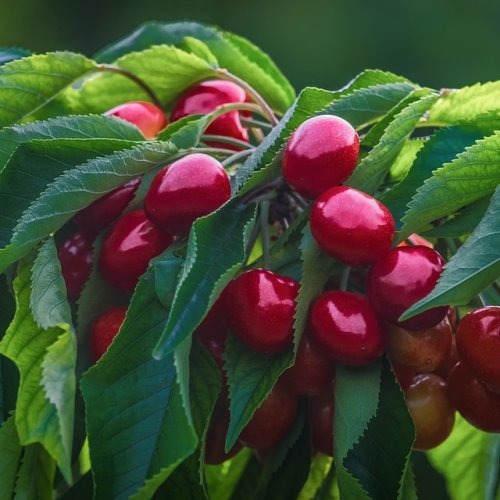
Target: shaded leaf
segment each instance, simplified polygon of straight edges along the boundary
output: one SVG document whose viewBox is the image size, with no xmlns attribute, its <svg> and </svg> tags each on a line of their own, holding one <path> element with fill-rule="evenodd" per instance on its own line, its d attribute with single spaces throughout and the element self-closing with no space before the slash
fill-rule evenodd
<svg viewBox="0 0 500 500">
<path fill-rule="evenodd" d="M 29 56 L 32 54 L 29 50 L 22 48 L 10 48 L 2 47 L 0 50 L 0 66 L 7 63 L 20 58 Z"/>
<path fill-rule="evenodd" d="M 4 499 L 8 499 L 12 498 L 21 456 L 22 450 L 16 430 L 14 416 L 10 416 L 0 428 L 0 498 Z"/>
<path fill-rule="evenodd" d="M 15 487 L 15 493 L 14 500 L 53 500 L 53 495 L 52 483 L 55 473 L 55 466 L 53 461 L 41 445 L 36 444 L 26 447 L 24 452 Z"/>
</svg>

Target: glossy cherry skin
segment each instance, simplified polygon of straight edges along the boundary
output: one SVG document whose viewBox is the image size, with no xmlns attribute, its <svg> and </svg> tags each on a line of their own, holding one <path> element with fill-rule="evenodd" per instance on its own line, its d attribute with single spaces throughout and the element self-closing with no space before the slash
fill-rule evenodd
<svg viewBox="0 0 500 500">
<path fill-rule="evenodd" d="M 362 365 L 370 363 L 383 354 L 385 347 L 385 341 L 374 312 L 367 299 L 361 295 L 349 292 L 337 291 L 330 291 L 320 296 L 313 304 L 310 312 L 309 321 L 312 337 L 322 350 L 325 355 L 340 363 L 348 365 Z"/>
<path fill-rule="evenodd" d="M 402 365 L 398 364 L 391 360 L 392 369 L 400 386 L 403 391 L 406 391 L 410 386 L 414 378 L 417 374 L 416 370 L 412 368 Z"/>
<path fill-rule="evenodd" d="M 187 156 L 162 169 L 154 178 L 145 199 L 144 208 L 146 215 L 158 228 L 175 235 L 183 235 L 189 232 L 192 224 L 197 218 L 210 214 L 224 204 L 231 196 L 231 189 L 229 177 L 220 162 L 205 154 L 196 153 Z"/>
<path fill-rule="evenodd" d="M 108 116 L 115 116 L 136 126 L 142 133 L 146 139 L 152 139 L 156 137 L 160 131 L 164 129 L 168 123 L 165 113 L 158 107 L 152 103 L 141 101 L 131 101 L 115 107 L 105 113 Z"/>
<path fill-rule="evenodd" d="M 308 119 L 297 128 L 290 138 L 285 148 L 282 165 L 284 177 L 287 183 L 303 196 L 314 199 L 328 189 L 341 184 L 348 178 L 356 167 L 359 151 L 359 136 L 353 127 L 346 121 L 336 116 L 324 115 Z"/>
<path fill-rule="evenodd" d="M 458 362 L 451 371 L 448 378 L 448 394 L 451 401 L 462 416 L 470 423 L 476 427 L 487 432 L 500 433 L 500 395 L 489 391 L 478 379 L 472 370 L 463 362 Z"/>
<path fill-rule="evenodd" d="M 420 330 L 433 327 L 445 317 L 448 311 L 448 306 L 433 308 L 401 323 L 398 319 L 404 311 L 431 292 L 440 276 L 445 262 L 441 255 L 434 250 L 423 246 L 414 246 L 412 247 L 399 247 L 391 249 L 374 264 L 369 274 L 367 287 L 368 297 L 379 316 L 389 322 L 410 330 Z"/>
<path fill-rule="evenodd" d="M 291 345 L 293 338 L 293 328 L 295 308 L 295 303 L 299 289 L 299 284 L 294 280 L 263 269 L 255 269 L 243 273 L 230 283 L 226 293 L 227 301 L 227 315 L 230 327 L 239 340 L 256 351 L 267 353 L 274 353 L 282 351 Z"/>
<path fill-rule="evenodd" d="M 92 264 L 94 236 L 90 233 L 83 231 L 77 231 L 65 240 L 58 249 L 58 257 L 60 262 L 62 274 L 65 281 L 67 291 L 67 295 L 70 300 L 75 300 L 79 297 L 84 285 L 89 278 L 92 270 Z"/>
<path fill-rule="evenodd" d="M 275 445 L 283 439 L 292 426 L 296 417 L 298 410 L 298 397 L 292 392 L 288 388 L 285 384 L 278 381 L 271 392 L 256 411 L 248 424 L 243 430 L 239 438 L 240 442 L 249 447 L 258 449 L 267 448 Z"/>
<path fill-rule="evenodd" d="M 141 182 L 141 178 L 138 177 L 110 192 L 95 201 L 76 215 L 73 220 L 77 226 L 83 229 L 97 232 L 106 227 L 122 214 L 125 209 L 133 198 Z"/>
<path fill-rule="evenodd" d="M 346 263 L 353 265 L 373 263 L 390 249 L 394 235 L 395 227 L 394 220 L 389 210 L 377 200 L 371 196 L 355 189 L 345 186 L 338 186 L 329 189 L 320 195 L 313 204 L 310 219 L 311 232 L 318 244 L 325 252 Z"/>
<path fill-rule="evenodd" d="M 179 97 L 172 110 L 171 117 L 172 123 L 186 116 L 197 114 L 208 114 L 214 111 L 222 105 L 226 104 L 247 102 L 248 100 L 246 93 L 242 88 L 235 83 L 223 80 L 210 80 L 198 84 L 190 88 Z M 243 127 L 239 118 L 246 114 L 236 111 L 230 111 L 217 118 L 210 124 L 206 130 L 206 134 L 211 135 L 217 135 L 229 137 L 247 142 L 249 139 L 247 130 Z M 215 142 L 210 142 L 206 144 L 216 147 L 222 147 L 237 150 L 241 149 L 236 146 Z"/>
<path fill-rule="evenodd" d="M 333 389 L 331 386 L 321 394 L 308 400 L 308 409 L 313 449 L 330 456 L 333 456 L 334 446 L 333 432 L 334 406 Z"/>
<path fill-rule="evenodd" d="M 392 361 L 411 368 L 421 373 L 427 373 L 435 371 L 450 355 L 452 346 L 452 333 L 451 326 L 447 317 L 435 326 L 427 329 L 414 331 L 404 329 L 400 327 L 389 324 L 385 330 L 388 340 L 388 345 L 387 350 Z"/>
<path fill-rule="evenodd" d="M 443 379 L 433 374 L 420 374 L 414 379 L 410 387 L 406 392 L 407 405 L 415 424 L 416 432 L 416 439 L 414 444 L 414 448 L 420 450 L 428 450 L 439 445 L 450 435 L 454 425 L 455 419 L 455 409 L 451 403 L 447 394 L 446 383 Z"/>
<path fill-rule="evenodd" d="M 123 306 L 118 306 L 110 309 L 101 314 L 94 322 L 92 327 L 90 339 L 90 349 L 91 359 L 93 363 L 96 363 L 108 349 L 110 345 L 120 329 L 126 315 L 127 307 Z"/>
<path fill-rule="evenodd" d="M 467 364 L 476 375 L 488 388 L 494 392 L 500 393 L 500 307 L 496 306 L 490 306 L 477 309 L 466 314 L 459 323 L 456 334 L 456 342 L 459 355 L 463 362 Z"/>
<path fill-rule="evenodd" d="M 150 260 L 164 251 L 173 241 L 173 237 L 169 234 L 159 230 L 149 221 L 142 210 L 138 210 L 122 217 L 113 225 L 106 237 L 101 248 L 99 262 L 101 273 L 107 281 L 119 289 L 129 292 L 133 291 L 140 277 L 146 270 Z"/>
</svg>

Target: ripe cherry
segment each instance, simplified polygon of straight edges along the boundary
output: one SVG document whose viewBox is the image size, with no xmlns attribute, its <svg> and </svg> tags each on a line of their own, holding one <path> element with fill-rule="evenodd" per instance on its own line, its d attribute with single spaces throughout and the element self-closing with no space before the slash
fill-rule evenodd
<svg viewBox="0 0 500 500">
<path fill-rule="evenodd" d="M 418 372 L 423 373 L 427 373 L 435 371 L 449 356 L 451 352 L 452 342 L 452 333 L 451 326 L 446 316 L 442 321 L 435 326 L 427 329 L 414 331 L 404 329 L 400 327 L 392 325 L 387 325 L 386 332 L 388 340 L 388 352 L 391 360 L 399 364 L 412 368 Z"/>
<path fill-rule="evenodd" d="M 220 162 L 205 154 L 196 153 L 187 156 L 162 169 L 155 177 L 146 196 L 144 207 L 147 217 L 158 227 L 172 234 L 181 235 L 188 233 L 193 222 L 198 218 L 209 214 L 217 209 L 231 197 L 231 189 L 229 177 Z"/>
<path fill-rule="evenodd" d="M 339 291 L 333 291 L 322 294 L 312 305 L 309 319 L 312 337 L 320 347 L 324 353 L 340 363 L 350 365 L 362 365 L 370 363 L 383 354 L 385 346 L 385 342 L 383 337 L 375 314 L 366 298 L 354 293 Z"/>
<path fill-rule="evenodd" d="M 416 432 L 416 439 L 413 447 L 420 450 L 427 450 L 435 447 L 442 443 L 450 434 L 453 428 L 455 419 L 455 410 L 448 398 L 445 381 L 439 377 L 433 374 L 422 374 L 416 376 L 406 394 L 408 408 L 415 424 Z"/>
<path fill-rule="evenodd" d="M 141 178 L 139 177 L 128 182 L 122 186 L 106 194 L 78 213 L 73 219 L 77 226 L 83 229 L 97 232 L 107 226 L 117 218 L 125 209 L 133 198 L 141 182 Z"/>
<path fill-rule="evenodd" d="M 152 103 L 141 101 L 131 101 L 115 107 L 105 113 L 105 115 L 117 117 L 138 127 L 146 139 L 153 139 L 162 130 L 167 126 L 168 122 L 164 112 L 158 107 Z"/>
<path fill-rule="evenodd" d="M 346 121 L 336 116 L 324 115 L 308 119 L 297 128 L 290 138 L 285 149 L 283 159 L 283 174 L 287 183 L 305 197 L 314 199 L 328 189 L 341 184 L 350 176 L 356 165 L 359 152 L 359 136 L 353 127 Z"/>
<path fill-rule="evenodd" d="M 292 344 L 293 336 L 293 327 L 296 299 L 299 289 L 299 284 L 294 280 L 263 269 L 254 269 L 244 273 L 231 282 L 227 290 L 227 313 L 230 327 L 239 340 L 256 351 L 272 353 L 282 351 Z"/>
<path fill-rule="evenodd" d="M 286 371 L 283 377 L 289 385 L 298 395 L 309 396 L 315 396 L 320 394 L 326 390 L 331 386 L 334 375 L 334 365 L 330 359 L 323 354 L 321 350 L 314 342 L 307 333 L 301 338 L 294 365 Z"/>
<path fill-rule="evenodd" d="M 371 196 L 355 189 L 344 186 L 337 186 L 329 189 L 320 195 L 314 203 L 311 211 L 310 224 L 312 233 L 321 248 L 327 253 L 346 263 L 354 265 L 373 263 L 389 250 L 394 236 L 395 226 L 394 220 L 389 210 L 382 204 Z"/>
<path fill-rule="evenodd" d="M 106 311 L 95 320 L 92 327 L 90 339 L 90 350 L 92 362 L 96 363 L 108 349 L 110 345 L 120 329 L 126 315 L 127 307 L 123 306 L 117 306 Z"/>
<path fill-rule="evenodd" d="M 247 446 L 253 448 L 268 448 L 275 445 L 283 439 L 293 424 L 297 414 L 298 408 L 298 397 L 292 392 L 288 388 L 285 384 L 278 381 L 274 388 L 254 414 L 250 421 L 240 435 L 240 441 Z"/>
<path fill-rule="evenodd" d="M 496 433 L 500 433 L 500 395 L 489 391 L 478 379 L 472 370 L 463 362 L 458 362 L 451 371 L 448 378 L 448 394 L 451 401 L 462 416 L 474 426 L 484 431 Z"/>
<path fill-rule="evenodd" d="M 460 360 L 456 346 L 456 335 L 452 335 L 452 344 L 450 353 L 447 358 L 443 360 L 443 361 L 435 371 L 434 369 L 434 373 L 439 376 L 445 380 L 447 380 L 449 374 L 454 367 Z"/>
<path fill-rule="evenodd" d="M 308 402 L 309 419 L 311 430 L 313 449 L 333 457 L 334 440 L 333 435 L 334 402 L 332 385 L 320 395 L 310 398 Z"/>
<path fill-rule="evenodd" d="M 241 87 L 232 82 L 221 80 L 210 80 L 198 84 L 192 87 L 182 94 L 174 105 L 171 115 L 172 122 L 176 121 L 186 116 L 197 114 L 207 114 L 213 112 L 222 105 L 232 103 L 242 103 L 248 101 L 246 93 Z M 229 137 L 248 142 L 249 139 L 247 130 L 243 127 L 240 120 L 240 116 L 245 116 L 245 114 L 237 111 L 230 111 L 215 119 L 206 129 L 206 133 L 210 135 L 217 135 Z M 208 144 L 215 147 L 221 147 L 238 150 L 238 147 L 216 142 L 209 142 Z"/>
<path fill-rule="evenodd" d="M 448 306 L 433 308 L 405 321 L 399 322 L 400 315 L 412 305 L 429 294 L 434 287 L 441 273 L 445 261 L 435 250 L 421 246 L 393 248 L 378 260 L 371 269 L 369 276 L 367 289 L 369 299 L 379 316 L 389 322 L 412 330 L 419 330 L 432 327 L 439 323 L 447 314 Z"/>
<path fill-rule="evenodd" d="M 500 307 L 496 306 L 490 306 L 477 309 L 466 314 L 459 323 L 456 334 L 456 342 L 459 355 L 462 360 L 491 391 L 500 393 Z"/>
<path fill-rule="evenodd" d="M 410 386 L 414 378 L 417 374 L 416 370 L 412 368 L 402 365 L 398 364 L 391 360 L 392 369 L 400 386 L 403 391 L 406 391 Z"/>
<path fill-rule="evenodd" d="M 142 210 L 138 210 L 122 217 L 113 225 L 105 239 L 101 248 L 99 262 L 101 273 L 108 282 L 120 289 L 129 292 L 133 291 L 141 275 L 146 271 L 149 261 L 164 251 L 174 241 L 172 236 L 157 229 L 147 218 Z"/>
<path fill-rule="evenodd" d="M 58 250 L 58 257 L 60 262 L 62 274 L 65 281 L 67 291 L 67 295 L 70 300 L 75 300 L 79 297 L 85 283 L 90 276 L 92 269 L 92 263 L 94 236 L 88 232 L 82 231 L 77 231 L 65 240 L 60 246 Z"/>
</svg>

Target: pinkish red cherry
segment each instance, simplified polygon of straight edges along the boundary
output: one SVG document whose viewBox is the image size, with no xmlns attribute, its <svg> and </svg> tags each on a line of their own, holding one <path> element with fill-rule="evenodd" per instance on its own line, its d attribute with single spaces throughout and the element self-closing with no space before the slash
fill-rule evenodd
<svg viewBox="0 0 500 500">
<path fill-rule="evenodd" d="M 77 214 L 73 219 L 77 226 L 83 229 L 97 232 L 107 226 L 117 218 L 125 209 L 133 198 L 141 182 L 141 178 L 138 177 L 117 188 L 98 199 Z"/>
<path fill-rule="evenodd" d="M 227 317 L 232 330 L 239 340 L 256 351 L 269 353 L 282 351 L 291 345 L 293 338 L 293 328 L 295 308 L 295 303 L 300 285 L 294 280 L 263 269 L 254 269 L 244 273 L 230 283 L 226 295 Z"/>
<path fill-rule="evenodd" d="M 373 263 L 389 250 L 394 236 L 395 225 L 394 220 L 389 210 L 372 196 L 352 188 L 344 186 L 337 186 L 329 189 L 320 195 L 314 203 L 311 211 L 310 224 L 313 236 L 323 250 L 340 260 L 352 265 Z"/>
<path fill-rule="evenodd" d="M 226 202 L 231 197 L 231 189 L 229 177 L 220 162 L 205 154 L 196 153 L 187 156 L 162 169 L 155 177 L 146 196 L 144 207 L 146 215 L 158 228 L 175 235 L 183 235 L 189 232 L 192 224 L 197 218 L 210 214 Z"/>
<path fill-rule="evenodd" d="M 90 338 L 90 350 L 92 362 L 96 363 L 108 349 L 121 327 L 126 315 L 127 307 L 123 306 L 118 306 L 107 310 L 98 317 L 93 323 Z"/>
<path fill-rule="evenodd" d="M 312 337 L 320 347 L 323 353 L 340 363 L 350 365 L 362 365 L 370 363 L 383 354 L 385 347 L 385 343 L 375 314 L 366 298 L 358 294 L 341 291 L 330 291 L 320 296 L 312 305 L 309 318 Z"/>
<path fill-rule="evenodd" d="M 115 107 L 105 113 L 105 115 L 117 117 L 134 125 L 140 130 L 146 139 L 152 139 L 158 135 L 158 133 L 166 127 L 168 123 L 165 113 L 157 106 L 151 103 L 142 101 L 131 101 Z"/>
<path fill-rule="evenodd" d="M 389 322 L 410 330 L 421 330 L 435 326 L 445 317 L 448 311 L 448 306 L 433 308 L 400 323 L 399 318 L 405 310 L 430 293 L 434 288 L 441 273 L 445 262 L 439 253 L 430 248 L 422 246 L 414 246 L 412 247 L 399 247 L 391 249 L 375 263 L 369 274 L 367 290 L 369 299 L 379 316 Z"/>
<path fill-rule="evenodd" d="M 77 231 L 63 241 L 58 250 L 58 256 L 61 266 L 62 275 L 65 281 L 67 291 L 67 295 L 70 300 L 75 300 L 79 297 L 85 283 L 89 279 L 92 269 L 92 262 L 94 237 L 91 233 L 83 231 Z"/>
<path fill-rule="evenodd" d="M 328 189 L 341 184 L 351 175 L 356 166 L 359 152 L 359 136 L 353 127 L 346 121 L 339 117 L 328 115 L 322 115 L 308 119 L 299 126 L 292 135 L 286 146 L 283 159 L 283 174 L 286 182 L 299 193 L 308 198 L 314 199 Z"/>
<path fill-rule="evenodd" d="M 237 103 L 242 103 L 248 101 L 246 93 L 241 87 L 232 82 L 224 80 L 210 80 L 198 84 L 192 87 L 182 94 L 174 105 L 171 115 L 172 123 L 184 117 L 195 114 L 209 114 L 224 104 Z M 245 116 L 246 113 L 237 111 L 230 111 L 215 119 L 206 129 L 206 133 L 210 135 L 217 135 L 229 137 L 247 142 L 249 139 L 247 130 L 243 127 L 240 120 L 240 116 Z M 207 143 L 214 147 L 221 147 L 238 150 L 238 147 L 223 143 L 213 142 Z"/>
<path fill-rule="evenodd" d="M 169 234 L 159 230 L 149 221 L 142 210 L 138 210 L 122 217 L 113 225 L 106 237 L 101 248 L 99 260 L 99 266 L 102 274 L 107 281 L 116 287 L 128 292 L 133 291 L 140 277 L 146 270 L 150 260 L 163 252 L 173 241 L 173 237 Z"/>
</svg>

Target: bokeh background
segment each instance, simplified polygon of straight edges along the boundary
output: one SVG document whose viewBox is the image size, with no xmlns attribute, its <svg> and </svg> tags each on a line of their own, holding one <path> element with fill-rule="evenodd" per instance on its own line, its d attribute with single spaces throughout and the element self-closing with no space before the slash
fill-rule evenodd
<svg viewBox="0 0 500 500">
<path fill-rule="evenodd" d="M 214 0 L 90 0 L 82 1 L 60 0 L 0 0 L 0 46 L 22 46 L 39 52 L 60 49 L 79 51 L 91 55 L 102 46 L 127 33 L 146 20 L 175 20 L 192 19 L 214 24 L 247 37 L 271 55 L 298 90 L 308 84 L 336 90 L 364 68 L 380 68 L 402 74 L 421 84 L 436 87 L 452 87 L 500 78 L 500 0 Z"/>
</svg>

